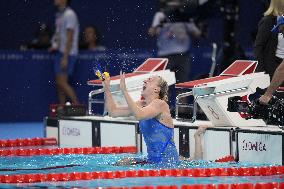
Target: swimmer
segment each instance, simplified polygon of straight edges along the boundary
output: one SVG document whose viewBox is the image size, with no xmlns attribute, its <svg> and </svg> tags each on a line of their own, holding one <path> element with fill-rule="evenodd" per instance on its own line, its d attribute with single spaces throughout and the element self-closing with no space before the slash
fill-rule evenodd
<svg viewBox="0 0 284 189">
<path fill-rule="evenodd" d="M 180 159 L 173 139 L 174 135 L 174 129 L 173 120 L 171 116 L 169 106 L 167 102 L 168 100 L 168 84 L 161 76 L 153 76 L 145 80 L 141 94 L 144 99 L 134 102 L 127 91 L 125 81 L 125 75 L 120 72 L 120 89 L 125 98 L 127 103 L 127 107 L 119 107 L 115 104 L 110 89 L 110 79 L 108 76 L 103 82 L 105 93 L 105 98 L 106 108 L 110 116 L 113 117 L 134 116 L 139 122 L 139 127 L 147 146 L 147 160 L 132 158 L 126 158 L 116 163 L 116 165 L 122 165 L 145 164 L 144 163 L 169 165 L 178 163 Z M 207 127 L 200 127 L 199 131 L 196 135 L 197 143 L 201 144 L 201 136 Z M 195 156 L 201 157 L 202 150 L 200 144 L 197 148 Z"/>
<path fill-rule="evenodd" d="M 110 116 L 113 117 L 134 116 L 139 122 L 140 129 L 146 143 L 148 155 L 146 161 L 148 163 L 176 164 L 179 160 L 178 153 L 173 139 L 174 129 L 173 121 L 170 112 L 169 106 L 167 102 L 168 98 L 168 86 L 166 81 L 161 76 L 152 76 L 144 81 L 143 88 L 141 95 L 144 99 L 134 102 L 127 91 L 125 81 L 125 77 L 124 73 L 120 73 L 120 89 L 125 98 L 127 103 L 126 107 L 117 107 L 110 91 L 110 80 L 107 76 L 103 82 L 105 91 L 105 98 L 106 108 Z M 129 165 L 141 162 L 145 163 L 145 161 L 132 158 L 126 158 L 116 164 Z"/>
</svg>

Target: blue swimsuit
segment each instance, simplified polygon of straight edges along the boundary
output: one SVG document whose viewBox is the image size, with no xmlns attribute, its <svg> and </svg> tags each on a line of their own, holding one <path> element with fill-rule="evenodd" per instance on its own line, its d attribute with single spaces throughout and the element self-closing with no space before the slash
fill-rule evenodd
<svg viewBox="0 0 284 189">
<path fill-rule="evenodd" d="M 140 130 L 143 135 L 145 141 L 147 146 L 147 150 L 148 156 L 147 162 L 152 163 L 173 164 L 174 164 L 178 163 L 179 159 L 179 158 L 175 144 L 173 140 L 173 136 L 174 130 L 173 128 L 170 128 L 161 123 L 156 119 L 155 118 L 151 118 L 151 119 L 139 121 Z"/>
</svg>

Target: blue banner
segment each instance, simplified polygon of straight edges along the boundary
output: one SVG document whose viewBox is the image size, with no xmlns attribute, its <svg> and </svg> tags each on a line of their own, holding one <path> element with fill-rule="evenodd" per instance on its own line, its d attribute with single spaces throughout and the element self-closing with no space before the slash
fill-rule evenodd
<svg viewBox="0 0 284 189">
<path fill-rule="evenodd" d="M 43 117 L 49 115 L 49 105 L 53 103 L 57 103 L 57 98 L 53 67 L 53 63 L 54 55 L 44 51 L 0 51 L 0 84 L 1 82 L 0 103 L 1 112 L 0 117 L 0 122 L 35 121 L 41 121 Z M 122 49 L 120 50 L 109 50 L 102 52 L 94 52 L 86 51 L 80 53 L 71 82 L 75 89 L 80 102 L 87 105 L 88 97 L 88 93 L 95 88 L 87 85 L 87 81 L 97 79 L 93 69 L 99 65 L 104 71 L 108 71 L 112 75 L 118 75 L 120 70 L 126 72 L 131 72 L 148 58 L 155 57 L 155 53 L 144 50 Z M 199 75 L 208 74 L 211 63 L 211 48 L 194 49 L 192 64 L 192 74 L 188 77 L 193 78 Z"/>
</svg>

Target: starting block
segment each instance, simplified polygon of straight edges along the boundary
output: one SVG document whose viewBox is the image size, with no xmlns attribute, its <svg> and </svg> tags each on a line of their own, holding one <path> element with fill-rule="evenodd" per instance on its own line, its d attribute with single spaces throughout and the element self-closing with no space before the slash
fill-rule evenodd
<svg viewBox="0 0 284 189">
<path fill-rule="evenodd" d="M 194 112 L 196 112 L 196 102 L 200 106 L 203 111 L 214 126 L 266 126 L 266 124 L 263 120 L 259 119 L 254 119 L 248 120 L 244 119 L 244 115 L 242 115 L 237 112 L 227 112 L 228 98 L 234 96 L 240 96 L 247 99 L 247 96 L 255 92 L 257 87 L 263 89 L 268 87 L 270 82 L 269 75 L 262 73 L 253 73 L 257 65 L 257 61 L 241 60 L 237 60 L 225 70 L 218 76 L 199 80 L 176 84 L 176 88 L 181 88 L 192 89 L 191 93 L 182 94 L 177 97 L 177 107 L 179 103 L 179 99 L 186 96 L 193 95 L 195 100 L 194 101 Z M 195 117 L 193 117 L 194 122 Z"/>
<path fill-rule="evenodd" d="M 143 86 L 143 81 L 154 75 L 162 76 L 161 77 L 166 80 L 169 86 L 176 83 L 175 73 L 165 69 L 168 63 L 168 59 L 164 58 L 149 58 L 136 69 L 131 73 L 125 73 L 125 80 L 127 89 L 130 95 L 135 102 L 141 99 L 141 93 Z M 113 96 L 114 100 L 117 105 L 122 107 L 127 105 L 123 95 L 120 90 L 120 75 L 116 76 L 111 76 L 110 81 L 110 89 Z M 93 98 L 96 95 L 104 92 L 101 80 L 97 79 L 98 80 L 92 80 L 88 81 L 88 85 L 100 87 L 99 89 L 91 91 L 89 94 L 89 98 L 88 109 L 89 115 L 92 115 L 92 104 L 97 103 L 104 103 L 104 101 Z"/>
</svg>

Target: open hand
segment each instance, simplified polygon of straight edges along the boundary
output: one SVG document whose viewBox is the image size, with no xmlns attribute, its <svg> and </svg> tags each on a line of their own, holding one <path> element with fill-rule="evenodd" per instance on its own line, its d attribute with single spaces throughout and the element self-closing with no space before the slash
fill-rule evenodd
<svg viewBox="0 0 284 189">
<path fill-rule="evenodd" d="M 125 92 L 126 90 L 125 77 L 125 73 L 121 71 L 120 72 L 120 88 L 122 92 Z"/>
<path fill-rule="evenodd" d="M 105 89 L 105 90 L 109 90 L 110 88 L 110 77 L 108 77 L 103 74 L 103 76 L 101 77 L 105 78 L 102 82 Z"/>
<path fill-rule="evenodd" d="M 209 126 L 207 125 L 202 125 L 198 126 L 198 128 L 194 135 L 196 137 L 198 137 L 204 134 L 206 130 Z"/>
</svg>

